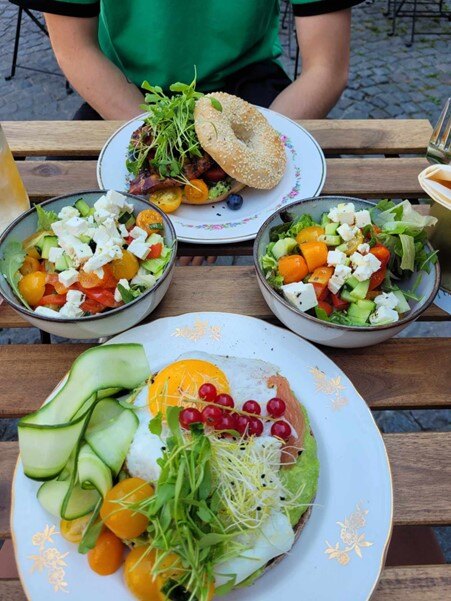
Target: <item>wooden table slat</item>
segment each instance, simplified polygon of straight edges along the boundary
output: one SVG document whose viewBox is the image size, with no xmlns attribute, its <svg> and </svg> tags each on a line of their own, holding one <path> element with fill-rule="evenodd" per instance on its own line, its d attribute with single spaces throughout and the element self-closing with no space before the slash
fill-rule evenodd
<svg viewBox="0 0 451 601">
<path fill-rule="evenodd" d="M 394 524 L 399 525 L 444 525 L 451 524 L 451 466 L 449 459 L 451 452 L 451 433 L 387 434 L 384 437 L 393 475 L 394 493 Z M 18 444 L 14 442 L 0 442 L 0 538 L 10 538 L 9 522 L 10 492 L 14 468 L 18 451 Z"/>
<path fill-rule="evenodd" d="M 305 120 L 300 122 L 317 140 L 327 154 L 424 154 L 432 129 L 428 120 L 423 119 L 411 120 L 393 119 L 375 120 Z M 97 156 L 107 139 L 123 124 L 119 121 L 84 122 L 77 121 L 36 121 L 28 122 L 13 121 L 1 123 L 14 156 Z"/>
<path fill-rule="evenodd" d="M 239 313 L 266 320 L 275 320 L 273 313 L 270 311 L 259 290 L 253 266 L 193 267 L 179 267 L 175 268 L 174 279 L 163 301 L 151 318 L 178 315 L 187 311 L 187 306 L 195 306 L 197 311 L 209 311 L 214 307 L 215 311 Z M 0 307 L 0 328 L 17 327 L 31 327 L 27 321 L 4 302 Z M 437 306 L 431 305 L 420 318 L 421 321 L 440 321 L 449 319 L 449 315 Z M 203 295 L 197 294 L 202 285 Z"/>
<path fill-rule="evenodd" d="M 328 194 L 347 195 L 368 198 L 395 197 L 421 198 L 426 196 L 418 182 L 418 175 L 428 164 L 424 158 L 367 158 L 355 158 L 341 159 L 327 159 L 327 175 L 323 193 Z M 98 189 L 96 177 L 96 161 L 89 160 L 47 161 L 18 161 L 18 167 L 32 201 L 39 201 L 52 197 L 79 191 Z"/>
</svg>

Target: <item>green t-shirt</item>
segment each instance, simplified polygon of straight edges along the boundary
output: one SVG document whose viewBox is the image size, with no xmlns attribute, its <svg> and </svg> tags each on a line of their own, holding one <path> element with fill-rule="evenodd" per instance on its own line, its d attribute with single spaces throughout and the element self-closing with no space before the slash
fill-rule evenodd
<svg viewBox="0 0 451 601">
<path fill-rule="evenodd" d="M 268 60 L 275 60 L 282 54 L 278 35 L 279 25 L 279 0 L 27 0 L 27 7 L 45 12 L 80 17 L 99 16 L 98 38 L 102 51 L 132 82 L 138 85 L 147 80 L 166 89 L 175 81 L 190 82 L 194 77 L 194 64 L 197 69 L 198 90 L 209 91 L 221 88 L 228 76 L 253 63 Z M 339 10 L 357 4 L 363 0 L 292 0 L 294 15 L 307 16 Z"/>
</svg>

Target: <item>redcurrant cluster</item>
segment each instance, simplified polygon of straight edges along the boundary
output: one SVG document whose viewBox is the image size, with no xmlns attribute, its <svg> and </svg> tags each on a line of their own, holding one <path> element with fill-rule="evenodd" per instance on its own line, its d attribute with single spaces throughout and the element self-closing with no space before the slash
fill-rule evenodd
<svg viewBox="0 0 451 601">
<path fill-rule="evenodd" d="M 265 418 L 261 416 L 261 406 L 256 400 L 249 400 L 244 403 L 241 410 L 235 409 L 234 399 L 227 393 L 218 393 L 216 387 L 210 383 L 204 383 L 199 388 L 198 395 L 205 405 L 201 411 L 194 407 L 185 408 L 180 412 L 179 419 L 180 425 L 187 430 L 191 424 L 200 423 L 213 428 L 218 431 L 235 430 L 241 435 L 254 436 L 261 436 L 264 429 L 263 421 Z M 275 397 L 266 402 L 267 419 L 272 421 L 270 434 L 285 441 L 291 436 L 291 427 L 286 421 L 279 419 L 285 414 L 286 404 L 282 399 Z"/>
</svg>

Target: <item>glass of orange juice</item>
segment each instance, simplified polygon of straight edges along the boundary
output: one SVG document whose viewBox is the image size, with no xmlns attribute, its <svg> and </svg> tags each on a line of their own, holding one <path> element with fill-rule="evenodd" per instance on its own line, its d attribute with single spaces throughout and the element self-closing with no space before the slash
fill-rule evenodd
<svg viewBox="0 0 451 601">
<path fill-rule="evenodd" d="M 0 125 L 0 235 L 12 221 L 22 213 L 30 208 L 29 198 L 3 131 Z"/>
</svg>

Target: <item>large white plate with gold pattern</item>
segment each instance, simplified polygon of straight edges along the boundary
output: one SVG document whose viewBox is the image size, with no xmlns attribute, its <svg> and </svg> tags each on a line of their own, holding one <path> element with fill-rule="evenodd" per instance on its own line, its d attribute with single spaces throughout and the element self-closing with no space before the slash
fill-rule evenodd
<svg viewBox="0 0 451 601">
<path fill-rule="evenodd" d="M 226 202 L 195 206 L 182 204 L 170 217 L 175 228 L 178 239 L 185 242 L 206 244 L 231 243 L 254 239 L 261 225 L 275 210 L 295 200 L 317 196 L 321 192 L 326 176 L 326 162 L 320 146 L 310 133 L 297 123 L 274 111 L 258 107 L 271 124 L 280 134 L 285 146 L 287 162 L 285 173 L 278 185 L 271 190 L 244 189 L 242 193 L 244 200 L 243 205 L 237 212 L 228 208 Z M 97 179 L 100 189 L 114 189 L 120 191 L 129 191 L 129 176 L 125 164 L 131 134 L 143 123 L 143 117 L 138 117 L 126 123 L 113 134 L 103 147 L 97 163 Z"/>
<path fill-rule="evenodd" d="M 310 518 L 299 539 L 286 558 L 263 576 L 251 588 L 238 590 L 223 598 L 229 601 L 273 601 L 277 599 L 319 601 L 365 601 L 369 598 L 377 583 L 383 565 L 392 527 L 392 484 L 389 464 L 382 438 L 365 402 L 348 379 L 333 362 L 314 346 L 290 332 L 250 317 L 215 312 L 188 314 L 159 320 L 133 329 L 114 338 L 109 342 L 134 342 L 144 344 L 152 370 L 158 370 L 182 354 L 193 350 L 265 360 L 277 365 L 289 381 L 296 395 L 307 408 L 317 443 L 321 467 L 318 492 Z M 39 601 L 63 599 L 107 601 L 131 601 L 132 597 L 123 584 L 120 572 L 108 577 L 97 576 L 88 567 L 86 557 L 78 554 L 75 547 L 60 536 L 58 522 L 42 509 L 36 499 L 38 484 L 25 477 L 19 461 L 13 484 L 12 530 L 20 576 L 29 599 Z"/>
</svg>

